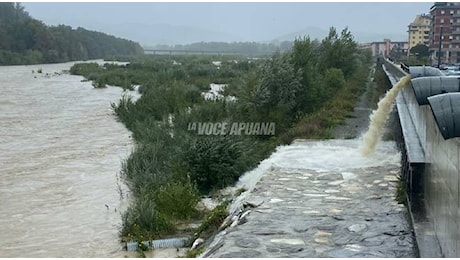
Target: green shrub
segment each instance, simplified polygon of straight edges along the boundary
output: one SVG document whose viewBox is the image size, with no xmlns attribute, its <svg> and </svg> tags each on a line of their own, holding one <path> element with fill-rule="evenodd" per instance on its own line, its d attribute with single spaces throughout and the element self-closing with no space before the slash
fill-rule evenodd
<svg viewBox="0 0 460 260">
<path fill-rule="evenodd" d="M 90 63 L 79 63 L 75 64 L 71 67 L 70 72 L 73 75 L 79 75 L 87 77 L 88 76 L 91 74 L 99 73 L 103 70 L 102 69 L 97 63 L 92 62 Z M 90 80 L 92 79 L 90 78 L 89 78 Z"/>
<path fill-rule="evenodd" d="M 99 77 L 96 81 L 92 83 L 92 84 L 94 88 L 105 88 L 107 87 L 105 78 L 103 77 Z"/>
<path fill-rule="evenodd" d="M 165 184 L 155 190 L 154 198 L 158 209 L 161 213 L 173 219 L 181 219 L 186 220 L 191 218 L 197 215 L 196 206 L 200 199 L 197 188 L 189 180 L 181 182 L 179 181 L 172 181 Z"/>
<path fill-rule="evenodd" d="M 118 104 L 116 103 L 112 103 L 111 106 L 120 121 L 124 123 L 129 129 L 133 124 L 135 119 L 131 115 L 130 117 L 131 111 L 131 109 L 134 109 L 135 104 L 133 103 L 132 98 L 131 96 L 127 95 L 123 95 L 121 99 L 119 100 Z"/>
<path fill-rule="evenodd" d="M 223 188 L 235 182 L 241 174 L 242 169 L 238 167 L 237 162 L 241 155 L 241 151 L 237 144 L 229 137 L 213 136 L 196 138 L 190 150 L 187 154 L 186 160 L 192 181 L 196 182 L 198 189 L 203 193 L 209 193 L 211 190 Z"/>
<path fill-rule="evenodd" d="M 133 152 L 122 166 L 122 175 L 128 182 L 130 188 L 136 196 L 140 196 L 144 190 L 155 189 L 168 182 L 171 177 L 170 155 L 167 146 L 163 143 L 158 142 L 156 143 L 148 143 L 143 145 L 137 146 Z"/>
<path fill-rule="evenodd" d="M 213 234 L 217 232 L 219 228 L 227 217 L 229 213 L 228 212 L 227 208 L 231 201 L 227 201 L 229 200 L 223 202 L 214 208 L 208 215 L 200 225 L 197 230 L 196 235 L 198 237 L 209 237 Z"/>
<path fill-rule="evenodd" d="M 151 240 L 157 238 L 166 233 L 171 232 L 174 228 L 170 220 L 164 216 L 158 211 L 151 191 L 146 191 L 134 201 L 134 204 L 129 207 L 122 217 L 123 227 L 122 225 L 121 235 L 124 241 L 138 241 Z"/>
</svg>

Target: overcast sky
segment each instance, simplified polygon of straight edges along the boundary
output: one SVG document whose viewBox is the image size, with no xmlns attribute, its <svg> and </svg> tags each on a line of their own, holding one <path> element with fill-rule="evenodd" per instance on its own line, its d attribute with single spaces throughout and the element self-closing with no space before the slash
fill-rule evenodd
<svg viewBox="0 0 460 260">
<path fill-rule="evenodd" d="M 352 3 L 341 2 L 337 3 L 316 3 L 310 2 L 298 3 L 278 3 L 270 2 L 246 3 L 242 2 L 228 3 L 219 2 L 185 3 L 162 3 L 154 2 L 152 3 L 23 3 L 29 14 L 49 25 L 66 24 L 75 27 L 80 26 L 90 29 L 96 30 L 124 24 L 161 24 L 192 27 L 210 31 L 234 35 L 240 39 L 255 40 L 266 40 L 275 38 L 281 35 L 299 31 L 307 27 L 317 27 L 323 29 L 327 29 L 332 26 L 340 29 L 348 26 L 352 32 L 407 34 L 407 24 L 413 21 L 416 14 L 427 13 L 434 2 L 419 2 L 401 3 L 397 2 L 375 3 L 364 2 Z"/>
</svg>

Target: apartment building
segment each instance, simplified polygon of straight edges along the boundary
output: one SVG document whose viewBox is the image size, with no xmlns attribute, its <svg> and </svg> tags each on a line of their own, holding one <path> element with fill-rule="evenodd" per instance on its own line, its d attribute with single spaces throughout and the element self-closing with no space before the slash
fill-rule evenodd
<svg viewBox="0 0 460 260">
<path fill-rule="evenodd" d="M 460 63 L 460 2 L 436 2 L 430 9 L 430 16 L 432 17 L 431 24 L 430 43 L 429 45 L 431 54 L 431 64 L 435 66 L 442 64 L 455 64 Z"/>
<path fill-rule="evenodd" d="M 409 46 L 408 45 L 409 52 L 412 47 L 413 47 L 419 44 L 423 44 L 427 46 L 429 46 L 430 42 L 431 20 L 432 20 L 431 16 L 423 14 L 419 15 L 416 15 L 415 19 L 414 20 L 408 27 L 408 32 L 409 36 L 408 40 Z"/>
<path fill-rule="evenodd" d="M 384 39 L 384 41 L 380 42 L 372 42 L 370 45 L 371 50 L 374 57 L 376 56 L 380 56 L 389 57 L 391 52 L 394 48 L 404 55 L 406 55 L 408 50 L 408 42 L 393 42 L 389 39 Z"/>
</svg>

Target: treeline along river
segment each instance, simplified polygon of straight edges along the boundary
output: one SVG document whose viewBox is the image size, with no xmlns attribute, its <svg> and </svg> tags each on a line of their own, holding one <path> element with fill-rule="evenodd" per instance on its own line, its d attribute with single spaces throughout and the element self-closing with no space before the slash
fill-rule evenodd
<svg viewBox="0 0 460 260">
<path fill-rule="evenodd" d="M 118 233 L 121 222 L 120 212 L 129 199 L 120 197 L 119 188 L 125 189 L 117 179 L 122 160 L 129 155 L 131 148 L 130 133 L 116 118 L 109 104 L 119 100 L 122 92 L 121 88 L 94 89 L 90 82 L 81 82 L 82 77 L 59 73 L 70 68 L 73 63 L 64 64 L 24 66 L 0 66 L 0 257 L 122 257 L 127 253 L 122 251 L 118 237 Z"/>
</svg>

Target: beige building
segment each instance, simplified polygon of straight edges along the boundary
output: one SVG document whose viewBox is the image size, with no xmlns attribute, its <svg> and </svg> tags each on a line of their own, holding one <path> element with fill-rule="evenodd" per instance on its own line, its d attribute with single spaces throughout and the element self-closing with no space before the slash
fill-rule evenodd
<svg viewBox="0 0 460 260">
<path fill-rule="evenodd" d="M 432 18 L 428 15 L 423 14 L 419 15 L 416 15 L 416 16 L 414 20 L 408 27 L 409 38 L 408 39 L 409 46 L 409 50 L 418 44 L 425 44 L 423 45 L 429 46 L 430 42 L 430 38 L 431 22 Z"/>
</svg>

